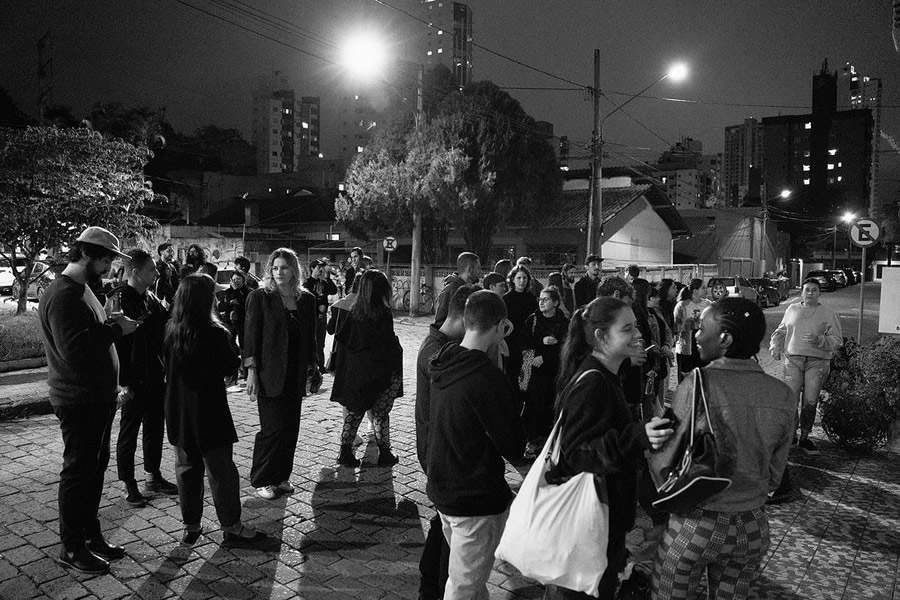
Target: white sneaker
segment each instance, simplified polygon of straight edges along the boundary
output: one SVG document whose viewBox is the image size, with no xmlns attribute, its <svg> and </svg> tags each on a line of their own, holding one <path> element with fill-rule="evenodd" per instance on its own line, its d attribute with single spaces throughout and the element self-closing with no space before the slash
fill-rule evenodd
<svg viewBox="0 0 900 600">
<path fill-rule="evenodd" d="M 277 485 L 276 488 L 277 491 L 287 494 L 291 494 L 295 492 L 295 488 L 289 480 L 285 480 Z"/>
<path fill-rule="evenodd" d="M 269 500 L 273 499 L 277 496 L 278 492 L 278 487 L 272 485 L 268 485 L 263 487 L 257 488 L 256 493 L 258 497 Z"/>
</svg>

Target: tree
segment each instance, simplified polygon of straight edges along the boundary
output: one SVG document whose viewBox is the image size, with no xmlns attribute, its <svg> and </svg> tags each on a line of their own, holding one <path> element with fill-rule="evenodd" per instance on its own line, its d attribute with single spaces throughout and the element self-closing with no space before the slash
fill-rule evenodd
<svg viewBox="0 0 900 600">
<path fill-rule="evenodd" d="M 21 127 L 32 123 L 34 121 L 20 110 L 18 106 L 5 89 L 0 88 L 0 126 L 7 127 Z"/>
<path fill-rule="evenodd" d="M 442 209 L 463 233 L 467 248 L 486 258 L 490 256 L 492 238 L 500 226 L 506 224 L 535 224 L 539 218 L 553 212 L 561 199 L 561 177 L 553 149 L 544 135 L 538 132 L 535 120 L 527 114 L 518 102 L 491 82 L 475 82 L 464 89 L 462 94 L 446 96 L 441 115 L 435 122 L 442 135 L 444 148 L 452 148 L 467 158 L 466 167 L 455 172 L 453 204 Z"/>
<path fill-rule="evenodd" d="M 142 170 L 152 154 L 148 149 L 118 140 L 106 140 L 98 133 L 85 128 L 28 127 L 24 129 L 0 128 L 0 255 L 11 263 L 20 290 L 17 315 L 27 309 L 27 292 L 32 266 L 42 252 L 58 249 L 72 242 L 85 227 L 93 225 L 103 226 L 121 236 L 147 233 L 156 223 L 136 212 L 154 197 L 150 184 L 145 181 Z M 24 268 L 16 265 L 18 258 L 24 258 Z"/>
</svg>

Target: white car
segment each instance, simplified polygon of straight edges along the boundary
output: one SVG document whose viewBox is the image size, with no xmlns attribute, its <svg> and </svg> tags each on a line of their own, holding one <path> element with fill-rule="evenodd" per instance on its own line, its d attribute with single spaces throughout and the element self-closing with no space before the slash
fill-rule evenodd
<svg viewBox="0 0 900 600">
<path fill-rule="evenodd" d="M 0 264 L 0 295 L 10 295 L 11 293 L 13 284 L 15 280 L 11 267 Z"/>
</svg>

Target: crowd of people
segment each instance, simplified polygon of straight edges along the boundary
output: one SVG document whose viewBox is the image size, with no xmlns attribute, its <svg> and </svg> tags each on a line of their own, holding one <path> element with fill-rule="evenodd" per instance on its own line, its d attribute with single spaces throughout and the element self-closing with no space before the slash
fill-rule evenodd
<svg viewBox="0 0 900 600">
<path fill-rule="evenodd" d="M 420 598 L 487 598 L 487 582 L 513 494 L 505 479 L 505 461 L 524 466 L 538 457 L 555 423 L 560 423 L 560 459 L 547 474 L 548 483 L 560 483 L 579 473 L 593 473 L 598 493 L 609 508 L 608 565 L 600 581 L 599 598 L 613 598 L 628 557 L 624 541 L 641 504 L 661 531 L 653 582 L 654 598 L 688 598 L 705 570 L 711 597 L 745 598 L 768 545 L 767 499 L 790 483 L 784 469 L 799 420 L 801 448 L 815 450 L 809 436 L 819 390 L 842 334 L 835 314 L 818 302 L 818 283 L 808 280 L 771 339 L 771 353 L 785 362 L 785 383 L 765 374 L 754 359 L 765 334 L 765 319 L 757 304 L 738 298 L 704 299 L 702 280 L 648 282 L 635 265 L 624 278 L 602 275 L 602 258 L 589 254 L 580 280 L 570 262 L 549 276 L 546 288 L 535 279 L 530 258 L 499 262 L 486 274 L 476 253 L 463 252 L 438 297 L 435 318 L 417 355 L 415 405 L 416 451 L 435 510 L 420 564 Z M 141 507 L 149 501 L 137 484 L 134 461 L 141 428 L 146 492 L 178 495 L 184 527 L 182 542 L 191 546 L 200 538 L 205 476 L 226 546 L 260 548 L 274 540 L 241 522 L 240 477 L 231 454 L 237 439 L 225 388 L 244 377 L 247 397 L 257 404 L 259 418 L 249 479 L 259 497 L 269 500 L 294 491 L 291 477 L 300 431 L 302 398 L 318 390 L 324 372 L 333 375 L 330 398 L 343 407 L 336 464 L 355 468 L 359 429 L 367 415 L 378 450 L 377 466 L 390 467 L 402 459 L 392 452 L 389 417 L 395 400 L 403 395 L 403 348 L 394 332 L 390 280 L 356 247 L 338 286 L 328 260 L 313 261 L 307 279 L 294 250 L 280 247 L 269 256 L 260 279 L 250 274 L 249 260 L 238 258 L 228 286 L 215 283 L 216 268 L 198 245 L 189 247 L 184 266 L 177 264 L 171 243 L 159 245 L 156 260 L 141 248 L 122 252 L 117 237 L 100 227 L 88 227 L 71 246 L 68 266 L 42 296 L 39 311 L 48 359 L 50 398 L 65 442 L 59 492 L 61 565 L 88 574 L 104 573 L 126 551 L 105 541 L 97 518 L 114 416 L 121 406 L 116 462 L 128 506 Z M 651 507 L 655 492 L 648 473 L 648 457 L 665 446 L 689 413 L 694 391 L 686 375 L 702 367 L 723 470 L 734 484 L 686 514 L 665 514 Z M 101 303 L 96 286 L 116 257 L 124 259 L 125 281 Z M 164 434 L 176 450 L 175 483 L 166 481 L 160 471 Z M 548 585 L 546 598 L 582 598 L 583 592 Z M 668 385 L 672 368 L 681 382 L 672 395 Z M 325 333 L 334 335 L 326 357 Z M 794 416 L 802 393 L 801 418 Z"/>
</svg>

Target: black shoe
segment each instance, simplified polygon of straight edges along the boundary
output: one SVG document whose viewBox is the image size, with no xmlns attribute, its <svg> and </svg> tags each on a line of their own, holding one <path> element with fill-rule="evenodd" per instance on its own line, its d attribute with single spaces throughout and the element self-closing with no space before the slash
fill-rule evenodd
<svg viewBox="0 0 900 600">
<path fill-rule="evenodd" d="M 394 465 L 399 462 L 399 458 L 391 452 L 390 448 L 383 447 L 379 447 L 379 454 L 377 464 L 380 467 L 389 467 Z"/>
<path fill-rule="evenodd" d="M 808 455 L 818 455 L 819 451 L 817 447 L 810 439 L 806 438 L 802 438 L 799 442 L 798 447 Z"/>
<path fill-rule="evenodd" d="M 158 473 L 151 474 L 150 478 L 145 482 L 145 487 L 148 492 L 160 493 L 166 495 L 178 495 L 178 487 L 165 479 Z"/>
<path fill-rule="evenodd" d="M 354 457 L 352 446 L 348 445 L 342 445 L 340 449 L 340 453 L 337 459 L 338 465 L 345 467 L 355 468 L 360 466 L 360 461 Z"/>
<path fill-rule="evenodd" d="M 268 545 L 274 545 L 275 539 L 268 536 L 264 533 L 260 531 L 256 531 L 253 537 L 246 537 L 239 534 L 224 532 L 222 545 L 228 548 L 243 548 L 247 549 L 258 548 Z"/>
<path fill-rule="evenodd" d="M 109 572 L 109 563 L 101 558 L 95 555 L 86 548 L 74 552 L 70 552 L 63 549 L 57 558 L 57 562 L 64 567 L 74 570 L 80 573 L 91 575 L 102 575 Z"/>
<path fill-rule="evenodd" d="M 203 532 L 202 528 L 196 530 L 185 530 L 182 538 L 181 543 L 185 545 L 192 545 L 196 543 Z"/>
<path fill-rule="evenodd" d="M 146 498 L 140 491 L 136 483 L 132 480 L 131 482 L 126 482 L 126 495 L 125 500 L 128 505 L 135 508 L 140 508 L 146 506 L 147 502 Z"/>
<path fill-rule="evenodd" d="M 88 540 L 85 545 L 88 551 L 106 561 L 110 561 L 120 559 L 125 556 L 125 549 L 121 546 L 110 545 L 107 541 L 101 538 Z"/>
</svg>

